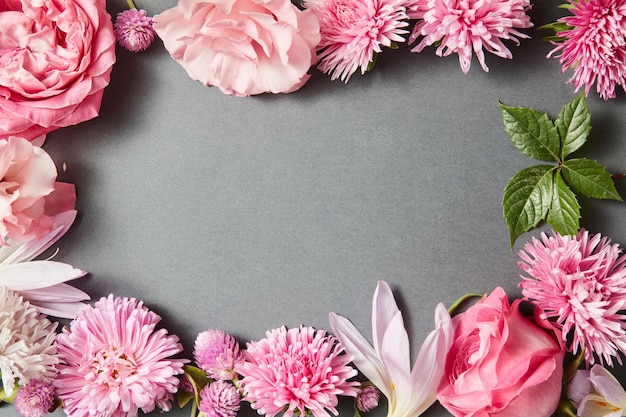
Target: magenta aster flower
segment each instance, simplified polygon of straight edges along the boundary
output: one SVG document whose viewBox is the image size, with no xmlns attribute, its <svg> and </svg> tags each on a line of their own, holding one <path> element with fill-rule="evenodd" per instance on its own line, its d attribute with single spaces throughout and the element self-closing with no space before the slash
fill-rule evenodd
<svg viewBox="0 0 626 417">
<path fill-rule="evenodd" d="M 66 413 L 73 417 L 101 416 L 114 417 L 135 417 L 140 409 L 147 413 L 157 406 L 163 410 L 169 410 L 171 400 L 180 382 L 176 376 L 183 373 L 184 360 L 170 358 L 183 350 L 176 336 L 168 335 L 165 329 L 154 330 L 161 317 L 143 306 L 143 302 L 130 298 L 115 298 L 111 295 L 96 302 L 94 306 L 83 310 L 75 320 L 57 336 L 57 348 L 63 362 L 59 367 L 59 374 L 54 383 L 58 396 L 63 402 Z"/>
<path fill-rule="evenodd" d="M 499 57 L 511 59 L 512 54 L 502 41 L 509 40 L 519 44 L 518 38 L 529 38 L 517 29 L 533 27 L 527 12 L 531 7 L 530 0 L 412 0 L 408 8 L 409 18 L 418 20 L 409 38 L 411 43 L 421 38 L 420 42 L 411 51 L 420 52 L 427 46 L 435 44 L 439 45 L 436 51 L 437 56 L 448 56 L 453 53 L 457 53 L 462 71 L 466 74 L 470 68 L 473 50 L 484 72 L 488 70 L 483 49 Z"/>
<path fill-rule="evenodd" d="M 235 364 L 241 357 L 238 343 L 232 336 L 221 330 L 208 330 L 199 334 L 194 345 L 194 358 L 198 366 L 205 371 L 210 378 L 220 380 L 230 380 L 234 379 L 236 375 L 234 369 Z"/>
<path fill-rule="evenodd" d="M 542 311 L 540 317 L 554 319 L 554 326 L 562 332 L 562 339 L 567 342 L 571 334 L 571 350 L 576 353 L 581 348 L 585 348 L 585 359 L 590 365 L 595 362 L 594 353 L 603 359 L 611 367 L 613 356 L 621 363 L 618 352 L 626 353 L 626 316 L 619 311 L 626 309 L 626 257 L 619 246 L 599 234 L 591 235 L 582 229 L 576 236 L 562 236 L 557 233 L 550 237 L 542 233 L 541 240 L 534 238 L 519 252 L 521 259 L 519 266 L 531 277 L 524 277 L 520 285 L 523 295 Z"/>
<path fill-rule="evenodd" d="M 114 30 L 117 41 L 123 48 L 131 52 L 139 52 L 148 48 L 154 40 L 156 33 L 153 27 L 153 21 L 152 17 L 147 16 L 145 10 L 129 9 L 118 13 L 114 26 Z"/>
<path fill-rule="evenodd" d="M 235 417 L 240 407 L 241 397 L 238 390 L 232 383 L 220 380 L 218 380 L 204 387 L 200 393 L 200 400 L 199 410 L 205 413 L 207 417 Z"/>
<path fill-rule="evenodd" d="M 237 365 L 235 369 L 243 378 L 241 382 L 245 397 L 259 414 L 271 417 L 284 411 L 284 417 L 290 417 L 295 414 L 304 416 L 310 413 L 316 417 L 329 416 L 328 410 L 337 416 L 337 395 L 357 396 L 359 383 L 347 380 L 357 374 L 356 370 L 347 364 L 352 360 L 352 355 L 342 354 L 343 348 L 334 336 L 327 335 L 325 331 L 306 327 L 288 329 L 283 327 L 266 332 L 266 338 L 259 341 L 248 343 L 247 348 L 243 353 L 245 361 Z"/>
<path fill-rule="evenodd" d="M 393 42 L 404 42 L 404 35 L 409 32 L 401 28 L 408 26 L 408 18 L 404 4 L 405 0 L 305 0 L 305 7 L 311 9 L 319 19 L 321 40 L 317 47 L 319 63 L 318 68 L 325 73 L 330 73 L 333 80 L 339 78 L 346 83 L 360 67 L 361 74 L 365 73 L 374 59 L 374 53 L 381 53 L 383 46 L 390 47 Z"/>
<path fill-rule="evenodd" d="M 618 84 L 626 91 L 626 0 L 571 0 L 569 9 L 572 14 L 557 21 L 566 24 L 569 29 L 557 32 L 556 36 L 562 40 L 554 42 L 557 46 L 547 55 L 558 57 L 562 65 L 563 72 L 570 68 L 574 68 L 574 73 L 568 82 L 573 83 L 577 91 L 584 86 L 586 95 L 595 82 L 598 94 L 605 100 L 615 97 L 615 89 Z"/>
<path fill-rule="evenodd" d="M 20 387 L 14 400 L 14 407 L 22 417 L 42 417 L 54 409 L 54 402 L 55 390 L 51 383 L 38 380 L 32 380 L 27 384 Z"/>
</svg>

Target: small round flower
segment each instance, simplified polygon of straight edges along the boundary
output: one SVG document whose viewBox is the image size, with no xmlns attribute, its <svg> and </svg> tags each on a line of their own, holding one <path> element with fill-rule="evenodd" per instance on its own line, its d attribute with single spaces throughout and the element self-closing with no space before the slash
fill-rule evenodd
<svg viewBox="0 0 626 417">
<path fill-rule="evenodd" d="M 186 376 L 182 376 L 181 378 L 180 376 L 179 386 L 179 390 L 192 394 L 194 394 L 194 388 L 192 384 Z"/>
<path fill-rule="evenodd" d="M 195 340 L 194 349 L 194 358 L 198 366 L 205 371 L 210 378 L 220 380 L 230 380 L 234 379 L 236 375 L 234 369 L 235 363 L 241 359 L 239 346 L 237 342 L 232 336 L 225 332 L 220 330 L 208 330 L 199 334 Z"/>
<path fill-rule="evenodd" d="M 27 384 L 20 387 L 14 400 L 14 407 L 22 417 L 42 417 L 54 409 L 54 402 L 55 390 L 51 383 L 38 380 L 32 380 Z"/>
<path fill-rule="evenodd" d="M 241 398 L 240 394 L 235 386 L 229 382 L 219 380 L 205 386 L 200 393 L 200 399 L 199 410 L 205 413 L 207 417 L 235 417 L 240 408 Z"/>
<path fill-rule="evenodd" d="M 59 361 L 56 348 L 54 344 L 56 334 L 55 330 L 57 325 L 51 322 L 20 296 L 0 285 L 0 364 L 1 386 L 7 397 L 11 397 L 15 391 L 17 383 L 24 385 L 32 380 L 37 379 L 47 382 L 51 381 L 56 375 L 56 366 Z"/>
<path fill-rule="evenodd" d="M 372 385 L 363 385 L 360 390 L 356 398 L 356 406 L 358 410 L 365 413 L 370 411 L 377 407 L 379 400 L 380 396 L 380 392 L 378 388 Z"/>
<path fill-rule="evenodd" d="M 101 416 L 112 417 L 136 416 L 139 408 L 147 414 L 157 406 L 163 410 L 169 410 L 171 401 L 179 383 L 178 375 L 182 374 L 185 360 L 170 358 L 183 350 L 176 336 L 168 335 L 166 329 L 154 330 L 161 317 L 144 307 L 142 302 L 132 298 L 115 298 L 111 295 L 101 299 L 92 307 L 84 309 L 74 321 L 57 336 L 57 347 L 62 359 L 54 385 L 68 415 L 75 417 Z"/>
<path fill-rule="evenodd" d="M 334 336 L 327 335 L 325 331 L 306 327 L 287 329 L 282 327 L 266 332 L 266 338 L 249 343 L 243 353 L 245 361 L 236 365 L 235 371 L 243 376 L 241 383 L 246 399 L 259 414 L 271 417 L 283 412 L 285 417 L 290 417 L 295 414 L 302 416 L 311 414 L 316 417 L 325 417 L 329 415 L 328 410 L 337 416 L 338 395 L 357 396 L 359 383 L 347 380 L 358 373 L 348 364 L 352 359 L 352 355 L 342 354 L 343 348 Z"/>
<path fill-rule="evenodd" d="M 556 46 L 548 55 L 557 57 L 561 63 L 563 72 L 571 68 L 575 70 L 568 82 L 574 84 L 577 91 L 584 86 L 586 95 L 595 82 L 598 94 L 605 100 L 615 97 L 615 88 L 619 84 L 626 92 L 626 0 L 569 0 L 570 6 L 568 10 L 573 14 L 562 18 L 557 21 L 566 25 L 568 29 L 555 33 L 562 40 L 554 42 Z"/>
<path fill-rule="evenodd" d="M 404 36 L 409 31 L 402 29 L 408 26 L 408 18 L 404 4 L 406 0 L 306 0 L 305 7 L 312 10 L 320 21 L 320 28 L 321 40 L 317 47 L 320 52 L 318 57 L 319 61 L 318 68 L 325 73 L 330 73 L 333 80 L 339 78 L 347 83 L 352 75 L 359 69 L 363 75 L 374 60 L 374 53 L 382 52 L 381 46 L 390 47 L 395 42 L 405 42 Z"/>
<path fill-rule="evenodd" d="M 153 21 L 152 17 L 147 16 L 145 10 L 132 9 L 128 9 L 117 14 L 116 20 L 114 26 L 115 35 L 118 42 L 123 48 L 131 52 L 139 52 L 148 48 L 152 43 L 155 37 L 156 33 L 153 27 Z"/>
<path fill-rule="evenodd" d="M 518 265 L 531 277 L 522 276 L 523 280 L 519 285 L 522 290 L 522 294 L 541 310 L 541 318 L 554 320 L 554 326 L 562 332 L 562 339 L 566 342 L 571 339 L 570 349 L 576 354 L 580 348 L 585 348 L 585 359 L 590 365 L 595 362 L 594 353 L 611 366 L 613 356 L 621 363 L 618 351 L 626 354 L 626 315 L 620 312 L 626 308 L 626 257 L 619 246 L 599 234 L 591 235 L 582 229 L 576 236 L 562 236 L 555 232 L 553 236 L 548 237 L 545 233 L 541 233 L 541 240 L 534 238 L 519 253 L 521 260 Z"/>
<path fill-rule="evenodd" d="M 407 16 L 411 19 L 418 19 L 409 38 L 410 43 L 422 38 L 411 52 L 421 52 L 426 46 L 439 45 L 436 51 L 437 56 L 446 56 L 457 52 L 462 72 L 467 73 L 470 68 L 473 50 L 484 72 L 488 70 L 483 49 L 499 57 L 511 59 L 512 54 L 502 41 L 511 40 L 519 44 L 518 38 L 529 38 L 517 30 L 521 28 L 529 28 L 533 26 L 527 13 L 531 6 L 530 0 L 425 0 L 421 1 L 409 0 Z"/>
</svg>

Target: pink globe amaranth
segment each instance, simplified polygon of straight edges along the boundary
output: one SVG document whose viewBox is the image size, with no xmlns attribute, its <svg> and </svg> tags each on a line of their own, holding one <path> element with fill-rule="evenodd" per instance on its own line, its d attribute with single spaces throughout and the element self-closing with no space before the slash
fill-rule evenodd
<svg viewBox="0 0 626 417">
<path fill-rule="evenodd" d="M 80 123 L 98 115 L 104 89 L 109 83 L 110 73 L 115 60 L 115 38 L 111 19 L 105 9 L 105 0 L 5 0 L 0 7 L 0 98 L 0 138 L 19 136 L 31 140 L 58 128 Z"/>
<path fill-rule="evenodd" d="M 255 95 L 267 92 L 276 93 L 292 92 L 300 88 L 310 77 L 307 72 L 316 59 L 315 48 L 320 40 L 318 20 L 311 11 L 301 11 L 288 0 L 180 0 L 177 6 L 153 17 L 155 24 L 154 28 L 172 57 L 185 69 L 190 77 L 206 85 L 217 86 L 224 93 L 239 96 Z"/>
<path fill-rule="evenodd" d="M 549 417 L 557 407 L 561 391 L 564 349 L 553 334 L 521 315 L 519 308 L 520 300 L 516 300 L 510 305 L 503 288 L 496 288 L 493 292 L 453 320 L 456 327 L 452 346 L 447 356 L 444 376 L 437 391 L 437 398 L 444 407 L 456 417 L 515 417 L 525 415 Z"/>
</svg>

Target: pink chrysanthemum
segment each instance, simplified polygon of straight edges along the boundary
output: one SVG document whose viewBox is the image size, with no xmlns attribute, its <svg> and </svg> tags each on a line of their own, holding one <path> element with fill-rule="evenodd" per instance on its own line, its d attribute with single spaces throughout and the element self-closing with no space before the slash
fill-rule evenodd
<svg viewBox="0 0 626 417">
<path fill-rule="evenodd" d="M 359 383 L 347 380 L 357 374 L 356 370 L 347 364 L 352 360 L 351 355 L 342 354 L 343 348 L 334 336 L 327 335 L 325 331 L 306 327 L 287 329 L 283 327 L 266 332 L 266 338 L 256 342 L 250 342 L 243 354 L 246 361 L 236 366 L 236 371 L 244 377 L 241 381 L 245 397 L 259 414 L 272 417 L 283 411 L 285 417 L 291 417 L 294 413 L 303 417 L 310 412 L 314 417 L 330 416 L 327 410 L 337 415 L 337 395 L 357 396 Z"/>
<path fill-rule="evenodd" d="M 234 369 L 235 364 L 241 357 L 238 343 L 232 336 L 221 330 L 208 330 L 199 334 L 195 340 L 194 349 L 194 358 L 198 366 L 205 371 L 210 378 L 220 380 L 230 380 L 234 379 L 236 375 Z"/>
<path fill-rule="evenodd" d="M 147 16 L 145 10 L 129 9 L 118 13 L 114 26 L 115 35 L 118 42 L 123 48 L 131 52 L 139 52 L 145 50 L 151 45 L 155 37 L 156 33 L 153 27 L 153 21 L 152 17 Z"/>
<path fill-rule="evenodd" d="M 502 41 L 511 40 L 519 45 L 519 38 L 530 37 L 516 30 L 533 26 L 527 13 L 531 7 L 530 0 L 424 0 L 418 1 L 412 0 L 407 12 L 410 19 L 418 19 L 409 38 L 411 43 L 422 37 L 420 42 L 413 48 L 411 52 L 420 52 L 427 46 L 438 44 L 436 52 L 437 56 L 448 56 L 453 53 L 457 53 L 462 71 L 466 74 L 470 68 L 473 50 L 484 72 L 488 70 L 483 49 L 499 57 L 511 59 L 512 54 Z"/>
<path fill-rule="evenodd" d="M 163 410 L 169 410 L 171 401 L 180 381 L 176 376 L 183 373 L 184 360 L 170 358 L 183 350 L 176 336 L 168 335 L 166 329 L 154 330 L 161 317 L 143 306 L 143 302 L 130 298 L 115 298 L 111 295 L 99 300 L 95 305 L 84 310 L 57 338 L 57 348 L 64 362 L 59 367 L 59 374 L 54 383 L 58 396 L 63 402 L 66 413 L 72 417 L 104 416 L 111 417 L 135 417 L 140 409 L 147 413 L 157 406 Z"/>
<path fill-rule="evenodd" d="M 219 380 L 205 386 L 200 393 L 200 400 L 199 410 L 205 413 L 207 417 L 235 417 L 240 407 L 241 397 L 236 387 L 230 382 Z"/>
<path fill-rule="evenodd" d="M 599 234 L 591 235 L 582 229 L 576 236 L 562 236 L 557 233 L 550 237 L 542 233 L 541 240 L 534 238 L 519 252 L 521 259 L 519 266 L 531 277 L 524 277 L 520 285 L 523 295 L 541 310 L 541 318 L 553 318 L 555 327 L 562 331 L 562 339 L 566 342 L 571 333 L 571 350 L 576 353 L 581 348 L 585 348 L 585 359 L 590 364 L 595 363 L 594 352 L 610 366 L 614 356 L 620 364 L 619 351 L 626 354 L 626 315 L 620 313 L 626 306 L 626 256 L 622 255 L 620 247 Z"/>
<path fill-rule="evenodd" d="M 626 92 L 626 0 L 570 0 L 571 7 L 569 9 L 572 14 L 557 21 L 569 26 L 567 30 L 557 32 L 555 36 L 564 39 L 560 42 L 553 42 L 558 46 L 549 53 L 548 57 L 555 55 L 561 61 L 563 73 L 570 68 L 574 68 L 574 73 L 568 82 L 573 83 L 577 91 L 584 86 L 586 95 L 595 82 L 598 94 L 605 100 L 615 97 L 615 91 L 616 85 L 621 85 Z"/>
<path fill-rule="evenodd" d="M 54 402 L 55 390 L 51 383 L 39 380 L 32 380 L 27 384 L 18 389 L 16 398 L 14 400 L 14 407 L 22 417 L 42 417 L 54 409 Z"/>
<path fill-rule="evenodd" d="M 321 40 L 317 47 L 319 63 L 318 68 L 325 73 L 330 73 L 333 80 L 338 78 L 347 83 L 352 75 L 360 68 L 361 74 L 365 73 L 374 59 L 374 53 L 382 52 L 381 46 L 389 47 L 395 42 L 405 42 L 404 36 L 409 31 L 402 29 L 409 25 L 405 7 L 405 0 L 305 0 L 305 7 L 312 10 L 319 19 L 320 25 Z"/>
<path fill-rule="evenodd" d="M 358 394 L 356 398 L 356 407 L 359 411 L 364 412 L 368 412 L 372 410 L 377 407 L 379 402 L 380 396 L 380 390 L 376 386 L 370 385 L 363 385 L 360 389 Z"/>
</svg>

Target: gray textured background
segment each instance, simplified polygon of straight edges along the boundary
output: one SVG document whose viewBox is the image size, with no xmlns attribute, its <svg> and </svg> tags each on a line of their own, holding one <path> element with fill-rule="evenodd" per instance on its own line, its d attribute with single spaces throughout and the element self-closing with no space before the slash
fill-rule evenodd
<svg viewBox="0 0 626 417">
<path fill-rule="evenodd" d="M 74 283 L 97 299 L 110 293 L 140 298 L 163 317 L 163 324 L 182 339 L 189 357 L 196 333 L 211 328 L 224 328 L 243 342 L 262 338 L 266 329 L 303 324 L 328 329 L 327 315 L 332 310 L 348 317 L 369 336 L 371 299 L 377 279 L 389 281 L 404 313 L 414 356 L 425 335 L 432 329 L 434 306 L 440 301 L 449 304 L 465 292 L 487 292 L 500 285 L 516 297 L 519 277 L 517 250 L 531 235 L 523 235 L 511 252 L 500 203 L 504 186 L 512 175 L 535 162 L 516 150 L 503 129 L 497 100 L 510 105 L 531 106 L 554 117 L 575 94 L 557 60 L 544 58 L 551 47 L 539 40 L 546 34 L 532 28 L 518 48 L 509 43 L 515 60 L 487 56 L 490 73 L 484 73 L 475 59 L 467 76 L 461 72 L 456 55 L 439 59 L 432 47 L 417 55 L 405 48 L 383 51 L 374 70 L 343 85 L 313 68 L 311 80 L 300 91 L 287 95 L 234 98 L 191 80 L 158 41 L 146 52 L 134 55 L 118 49 L 118 58 L 98 119 L 51 133 L 46 148 L 60 167 L 65 162 L 68 168 L 59 178 L 77 184 L 79 219 L 60 244 L 59 259 L 91 272 L 89 276 Z M 616 172 L 626 170 L 626 100 L 622 91 L 615 100 L 604 102 L 592 93 L 589 98 L 593 129 L 590 141 L 580 152 Z M 584 226 L 626 245 L 626 220 L 622 203 L 581 199 Z M 549 22 L 560 13 L 554 0 L 535 3 L 531 15 L 536 27 Z M 153 15 L 175 4 L 173 0 L 139 1 L 137 5 Z M 436 406 L 427 411 L 427 416 L 448 416 L 446 411 Z M 122 0 L 109 4 L 112 14 L 125 7 Z M 352 416 L 350 401 L 344 403 L 341 416 Z M 17 416 L 9 406 L 1 408 L 2 415 Z M 382 417 L 387 411 L 384 403 L 373 415 Z M 171 413 L 172 417 L 188 416 L 187 409 Z M 626 180 L 617 186 L 626 197 Z"/>
</svg>

